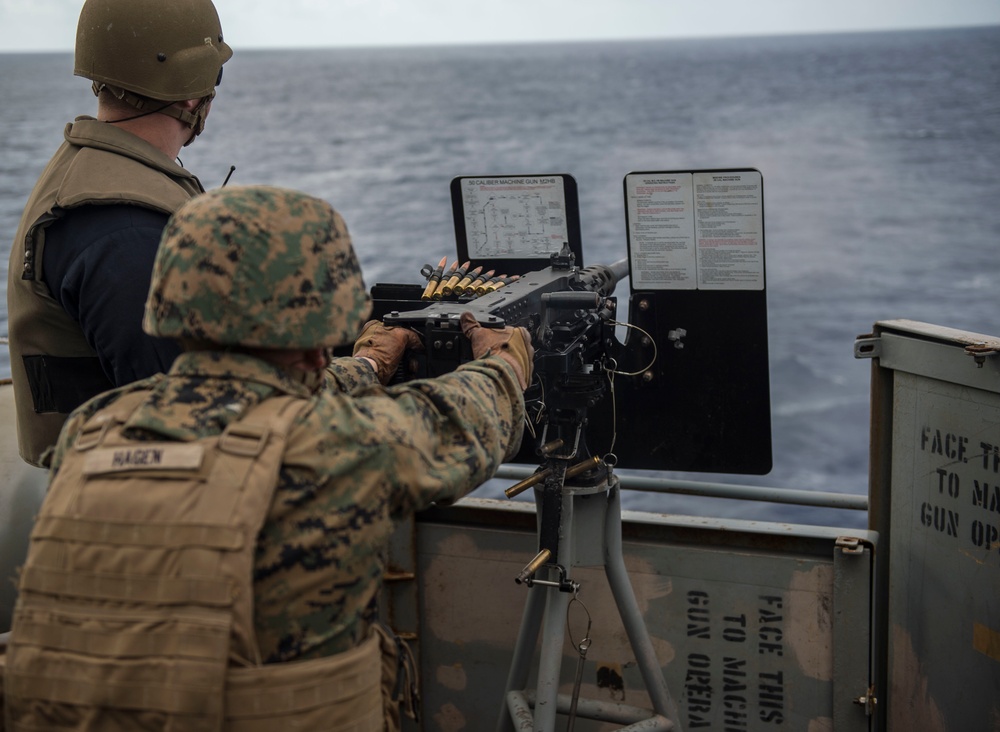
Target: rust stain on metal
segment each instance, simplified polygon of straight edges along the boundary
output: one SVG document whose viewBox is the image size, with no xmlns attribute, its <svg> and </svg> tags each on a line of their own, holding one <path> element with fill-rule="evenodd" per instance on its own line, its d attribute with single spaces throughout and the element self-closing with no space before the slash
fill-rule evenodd
<svg viewBox="0 0 1000 732">
<path fill-rule="evenodd" d="M 789 587 L 786 612 L 787 616 L 778 623 L 784 636 L 783 643 L 792 650 L 800 669 L 805 676 L 823 681 L 832 681 L 833 659 L 830 643 L 830 629 L 832 625 L 832 601 L 833 569 L 831 565 L 818 565 L 807 571 L 793 573 Z"/>
<path fill-rule="evenodd" d="M 599 689 L 603 689 L 608 691 L 611 699 L 618 701 L 624 701 L 625 697 L 624 679 L 622 673 L 622 667 L 618 664 L 611 663 L 609 664 L 599 664 L 597 668 L 597 685 Z"/>
<path fill-rule="evenodd" d="M 979 623 L 974 623 L 973 632 L 973 649 L 996 661 L 1000 661 L 1000 632 L 999 632 Z"/>
<path fill-rule="evenodd" d="M 946 730 L 945 721 L 938 704 L 930 692 L 927 678 L 922 671 L 920 659 L 913 645 L 912 638 L 905 628 L 894 624 L 891 629 L 890 644 L 890 666 L 889 672 L 890 686 L 889 695 L 890 699 L 888 729 L 921 729 Z"/>
<path fill-rule="evenodd" d="M 467 722 L 465 717 L 459 709 L 453 704 L 447 703 L 440 708 L 433 716 L 437 729 L 443 732 L 458 732 L 467 729 Z"/>
<path fill-rule="evenodd" d="M 452 691 L 464 691 L 467 686 L 467 677 L 464 667 L 459 663 L 454 664 L 438 666 L 435 675 L 438 684 Z"/>
</svg>

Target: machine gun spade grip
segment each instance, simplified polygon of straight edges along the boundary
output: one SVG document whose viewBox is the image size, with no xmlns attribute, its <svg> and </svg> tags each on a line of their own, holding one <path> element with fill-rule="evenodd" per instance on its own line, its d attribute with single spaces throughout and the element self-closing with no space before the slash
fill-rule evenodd
<svg viewBox="0 0 1000 732">
<path fill-rule="evenodd" d="M 501 289 L 471 300 L 438 301 L 413 310 L 393 310 L 383 316 L 385 324 L 411 328 L 422 335 L 426 351 L 413 354 L 406 362 L 410 365 L 408 377 L 436 376 L 451 371 L 472 358 L 471 349 L 459 326 L 459 318 L 463 312 L 470 310 L 483 327 L 501 328 L 507 326 L 524 327 L 530 332 L 536 349 L 544 345 L 539 337 L 551 330 L 553 318 L 565 322 L 573 310 L 591 311 L 600 306 L 601 298 L 610 296 L 618 282 L 628 271 L 627 261 L 623 259 L 609 266 L 595 265 L 582 269 L 557 264 L 526 274 Z M 551 310 L 551 317 L 544 314 Z"/>
</svg>

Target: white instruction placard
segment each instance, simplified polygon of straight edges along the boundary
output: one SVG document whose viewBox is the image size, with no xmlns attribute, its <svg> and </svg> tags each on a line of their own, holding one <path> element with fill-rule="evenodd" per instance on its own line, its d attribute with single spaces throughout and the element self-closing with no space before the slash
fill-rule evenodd
<svg viewBox="0 0 1000 732">
<path fill-rule="evenodd" d="M 713 171 L 693 174 L 695 197 L 695 229 L 698 259 L 698 289 L 764 290 L 764 268 L 762 186 L 761 174 L 757 171 Z"/>
<path fill-rule="evenodd" d="M 626 192 L 632 289 L 696 289 L 696 261 L 692 176 L 688 173 L 676 174 L 631 174 L 626 177 Z"/>
<path fill-rule="evenodd" d="M 714 289 L 723 290 L 764 290 L 763 202 L 761 174 L 754 170 L 726 171 L 631 173 L 625 179 L 627 217 L 632 285 L 633 289 L 670 290 Z"/>
</svg>

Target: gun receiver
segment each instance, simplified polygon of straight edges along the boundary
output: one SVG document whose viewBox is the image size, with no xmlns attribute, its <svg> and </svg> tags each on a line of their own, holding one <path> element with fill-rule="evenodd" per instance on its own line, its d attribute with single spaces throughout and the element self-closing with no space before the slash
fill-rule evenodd
<svg viewBox="0 0 1000 732">
<path fill-rule="evenodd" d="M 573 366 L 566 362 L 575 345 L 594 344 L 592 330 L 613 319 L 615 302 L 610 296 L 619 281 L 628 274 L 628 263 L 624 258 L 610 265 L 593 265 L 582 269 L 573 266 L 573 256 L 565 251 L 553 257 L 550 266 L 524 275 L 500 289 L 471 300 L 439 301 L 411 311 L 391 311 L 382 318 L 386 324 L 408 327 L 422 334 L 426 351 L 415 355 L 408 365 L 409 376 L 434 376 L 449 372 L 472 357 L 468 340 L 460 333 L 459 320 L 462 313 L 469 310 L 484 327 L 520 326 L 529 330 L 536 353 L 536 370 L 572 372 Z"/>
</svg>

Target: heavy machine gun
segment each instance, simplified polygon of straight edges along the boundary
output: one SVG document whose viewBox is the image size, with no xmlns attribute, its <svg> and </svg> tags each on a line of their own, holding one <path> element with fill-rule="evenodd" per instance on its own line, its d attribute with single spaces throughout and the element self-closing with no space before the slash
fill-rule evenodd
<svg viewBox="0 0 1000 732">
<path fill-rule="evenodd" d="M 420 284 L 377 284 L 373 287 L 374 317 L 421 332 L 426 350 L 408 354 L 398 379 L 435 376 L 451 371 L 472 356 L 459 327 L 459 316 L 468 309 L 484 327 L 523 326 L 533 335 L 536 379 L 526 395 L 537 439 L 527 440 L 516 462 L 538 464 L 537 450 L 563 439 L 568 455 L 582 439 L 602 455 L 615 455 L 625 468 L 698 472 L 766 474 L 771 468 L 770 401 L 763 257 L 763 201 L 756 216 L 745 214 L 748 187 L 761 196 L 761 174 L 752 170 L 632 173 L 625 180 L 629 256 L 612 264 L 583 266 L 575 182 L 567 175 L 457 178 L 451 182 L 458 255 L 451 272 L 494 271 L 512 274 L 480 297 L 444 292 L 443 261 L 435 271 L 425 266 L 424 275 L 441 279 L 440 300 L 424 299 L 431 288 Z M 702 237 L 693 229 L 684 248 L 676 240 L 681 224 L 706 228 Z M 713 217 L 726 215 L 727 196 L 733 196 L 734 224 L 727 219 L 724 231 Z M 734 237 L 728 227 L 743 226 L 752 221 L 760 234 Z M 705 248 L 705 267 L 684 264 L 700 248 Z M 627 324 L 618 317 L 618 296 L 629 298 Z M 615 289 L 629 274 L 626 294 Z M 695 192 L 708 203 L 694 203 Z"/>
<path fill-rule="evenodd" d="M 515 461 L 539 465 L 533 475 L 506 490 L 508 498 L 534 487 L 538 530 L 537 552 L 514 579 L 529 589 L 496 729 L 507 732 L 531 719 L 532 730 L 553 731 L 557 713 L 597 720 L 630 724 L 626 729 L 678 730 L 679 718 L 629 581 L 622 555 L 620 484 L 614 466 L 668 470 L 767 473 L 771 465 L 763 259 L 761 178 L 758 171 L 632 174 L 625 180 L 626 202 L 639 245 L 629 240 L 629 257 L 609 265 L 582 266 L 575 182 L 568 175 L 459 178 L 451 182 L 459 256 L 449 271 L 425 267 L 427 286 L 379 284 L 373 288 L 374 314 L 386 323 L 420 332 L 425 349 L 407 355 L 396 378 L 432 377 L 447 373 L 473 357 L 459 320 L 469 310 L 483 327 L 524 326 L 535 348 L 534 378 L 525 395 L 529 432 Z M 577 603 L 581 585 L 574 568 L 602 564 L 653 708 L 609 708 L 600 700 L 580 698 L 580 679 L 590 634 L 577 647 L 580 657 L 573 694 L 560 695 L 562 651 L 570 603 Z M 501 268 L 518 276 L 498 281 L 495 290 L 474 298 L 459 287 L 468 272 Z M 618 321 L 615 288 L 630 275 L 629 322 Z M 527 688 L 536 643 L 541 645 L 534 690 Z M 698 248 L 706 248 L 704 268 L 697 265 Z M 616 335 L 619 326 L 628 329 L 624 343 Z"/>
<path fill-rule="evenodd" d="M 549 266 L 523 275 L 499 289 L 478 297 L 435 301 L 413 310 L 392 309 L 382 315 L 384 323 L 413 329 L 421 334 L 426 349 L 409 353 L 397 378 L 435 376 L 449 372 L 472 357 L 468 340 L 461 333 L 458 320 L 463 312 L 471 312 L 484 327 L 518 326 L 529 330 L 535 351 L 535 377 L 526 397 L 533 425 L 538 425 L 538 445 L 526 445 L 521 456 L 524 462 L 537 462 L 536 446 L 551 452 L 556 441 L 567 448 L 566 456 L 575 457 L 581 450 L 588 410 L 598 405 L 608 388 L 608 368 L 623 349 L 615 335 L 617 300 L 611 294 L 628 273 L 627 259 L 610 264 L 577 268 L 573 252 L 567 247 L 551 256 Z M 376 300 L 385 310 L 385 288 L 376 288 Z M 408 295 L 414 296 L 419 288 L 410 288 Z M 405 308 L 405 300 L 393 302 Z M 390 294 L 405 294 L 399 288 Z"/>
<path fill-rule="evenodd" d="M 582 269 L 575 267 L 573 253 L 566 248 L 552 256 L 548 267 L 527 273 L 501 288 L 474 298 L 437 301 L 413 310 L 393 310 L 382 316 L 385 324 L 402 325 L 422 333 L 427 349 L 417 362 L 409 364 L 411 375 L 433 376 L 448 372 L 471 358 L 468 344 L 458 328 L 458 320 L 462 312 L 470 311 L 484 327 L 520 326 L 530 331 L 536 351 L 536 367 L 553 358 L 563 361 L 568 371 L 573 354 L 580 355 L 585 346 L 593 345 L 599 334 L 594 328 L 614 318 L 615 301 L 611 297 L 618 282 L 628 275 L 627 261 L 623 259 L 609 266 L 597 265 Z"/>
<path fill-rule="evenodd" d="M 615 334 L 617 302 L 611 293 L 628 272 L 626 259 L 607 266 L 574 267 L 574 254 L 565 246 L 545 268 L 527 273 L 498 290 L 469 301 L 439 301 L 415 310 L 392 310 L 383 314 L 384 323 L 411 328 L 423 334 L 425 349 L 409 358 L 408 372 L 431 376 L 446 372 L 472 357 L 467 339 L 460 333 L 459 318 L 468 310 L 485 327 L 523 326 L 530 332 L 535 352 L 535 373 L 525 397 L 533 439 L 524 439 L 518 461 L 542 463 L 534 475 L 507 489 L 510 498 L 534 486 L 538 518 L 538 551 L 514 580 L 531 588 L 504 692 L 497 729 L 513 730 L 512 720 L 533 719 L 533 729 L 552 731 L 558 709 L 573 721 L 577 716 L 608 721 L 607 712 L 590 700 L 580 698 L 579 678 L 572 697 L 560 697 L 561 648 L 570 599 L 581 591 L 573 568 L 594 561 L 583 558 L 578 543 L 602 547 L 601 559 L 652 702 L 652 710 L 636 709 L 630 719 L 650 730 L 679 729 L 676 705 L 669 693 L 629 582 L 621 552 L 620 489 L 610 448 L 594 456 L 586 440 L 590 410 L 603 403 L 615 369 L 614 355 L 623 349 Z M 527 687 L 533 649 L 541 637 L 540 664 L 534 698 Z M 580 647 L 583 658 L 589 639 Z"/>
</svg>

